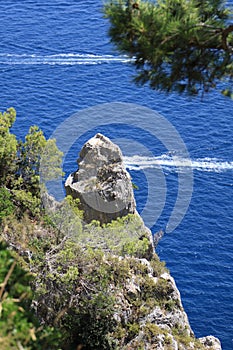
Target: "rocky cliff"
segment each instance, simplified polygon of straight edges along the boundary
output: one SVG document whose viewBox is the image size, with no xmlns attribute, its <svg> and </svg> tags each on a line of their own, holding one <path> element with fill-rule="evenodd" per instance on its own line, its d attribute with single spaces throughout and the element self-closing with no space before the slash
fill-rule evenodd
<svg viewBox="0 0 233 350">
<path fill-rule="evenodd" d="M 41 323 L 59 331 L 60 335 L 58 348 L 64 350 L 156 350 L 221 350 L 220 341 L 212 336 L 196 339 L 182 305 L 180 294 L 173 279 L 163 263 L 159 259 L 153 246 L 152 235 L 136 211 L 131 180 L 124 166 L 121 151 L 110 140 L 102 135 L 98 134 L 84 145 L 78 161 L 79 169 L 69 177 L 66 183 L 66 190 L 74 199 L 67 198 L 60 204 L 48 195 L 46 201 L 51 210 L 45 222 L 33 222 L 30 217 L 22 222 L 10 221 L 4 227 L 2 236 L 21 258 L 25 267 L 33 273 L 32 285 L 34 292 L 32 306 Z M 84 221 L 77 205 L 76 197 L 84 213 Z"/>
<path fill-rule="evenodd" d="M 174 280 L 169 273 L 161 264 L 155 253 L 147 250 L 147 254 L 143 253 L 131 255 L 126 252 L 125 256 L 114 256 L 114 265 L 110 254 L 104 258 L 104 264 L 109 264 L 111 271 L 114 275 L 115 263 L 122 272 L 123 281 L 119 284 L 117 278 L 110 282 L 108 292 L 115 297 L 115 306 L 113 312 L 114 327 L 109 332 L 108 336 L 115 345 L 111 348 L 118 349 L 161 349 L 204 349 L 221 350 L 220 341 L 212 336 L 196 339 L 188 321 L 187 316 L 183 308 L 180 295 Z M 124 168 L 121 150 L 102 134 L 97 134 L 84 145 L 78 160 L 79 169 L 74 173 L 70 175 L 65 185 L 67 193 L 80 200 L 82 208 L 85 212 L 85 219 L 89 222 L 93 219 L 98 220 L 102 223 L 110 222 L 118 217 L 124 216 L 130 213 L 136 213 L 135 204 L 130 176 Z M 152 235 L 142 222 L 143 227 L 142 231 L 148 239 L 148 245 L 152 248 L 151 239 Z"/>
</svg>

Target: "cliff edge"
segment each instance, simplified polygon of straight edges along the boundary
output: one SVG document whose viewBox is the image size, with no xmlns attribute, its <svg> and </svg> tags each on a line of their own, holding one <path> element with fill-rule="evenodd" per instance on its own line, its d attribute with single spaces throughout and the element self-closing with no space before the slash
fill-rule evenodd
<svg viewBox="0 0 233 350">
<path fill-rule="evenodd" d="M 127 264 L 129 269 L 125 273 L 124 280 L 119 288 L 118 283 L 108 285 L 116 299 L 116 303 L 113 317 L 115 322 L 114 330 L 109 333 L 109 337 L 115 340 L 115 349 L 204 349 L 221 350 L 220 341 L 211 335 L 197 340 L 189 324 L 188 318 L 183 308 L 180 295 L 174 280 L 166 269 L 161 267 L 159 260 L 154 251 L 152 241 L 152 235 L 142 222 L 144 236 L 148 238 L 150 249 L 150 253 L 133 256 L 115 257 L 118 265 Z M 102 225 L 115 219 L 130 214 L 138 215 L 136 211 L 131 180 L 123 164 L 123 159 L 120 149 L 105 136 L 98 134 L 85 144 L 80 153 L 78 161 L 79 170 L 70 175 L 65 184 L 66 192 L 75 198 L 79 198 L 85 219 L 89 222 L 93 219 L 99 220 Z M 112 264 L 107 256 L 105 257 L 106 263 Z"/>
</svg>

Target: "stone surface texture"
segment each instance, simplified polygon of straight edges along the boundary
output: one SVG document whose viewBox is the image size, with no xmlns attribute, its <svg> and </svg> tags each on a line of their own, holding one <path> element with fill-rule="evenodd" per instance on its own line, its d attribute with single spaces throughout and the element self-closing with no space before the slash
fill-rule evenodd
<svg viewBox="0 0 233 350">
<path fill-rule="evenodd" d="M 65 184 L 66 193 L 71 196 L 80 200 L 81 208 L 84 212 L 84 218 L 87 223 L 97 219 L 101 224 L 110 222 L 118 217 L 125 216 L 130 213 L 135 213 L 136 208 L 131 180 L 129 173 L 127 172 L 123 163 L 123 157 L 120 148 L 109 140 L 110 139 L 99 133 L 85 143 L 79 155 L 78 164 L 78 170 L 69 176 Z"/>
</svg>

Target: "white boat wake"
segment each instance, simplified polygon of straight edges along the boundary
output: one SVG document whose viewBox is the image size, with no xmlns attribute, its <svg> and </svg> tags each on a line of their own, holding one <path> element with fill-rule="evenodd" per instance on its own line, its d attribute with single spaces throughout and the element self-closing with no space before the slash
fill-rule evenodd
<svg viewBox="0 0 233 350">
<path fill-rule="evenodd" d="M 162 168 L 168 171 L 173 171 L 178 169 L 183 170 L 186 168 L 191 168 L 194 170 L 206 172 L 222 172 L 230 170 L 233 170 L 233 162 L 222 161 L 218 159 L 212 158 L 202 158 L 194 160 L 187 159 L 177 156 L 165 155 L 167 154 L 156 157 L 149 157 L 136 155 L 131 157 L 124 157 L 124 162 L 126 167 L 130 170 L 142 170 L 150 168 Z"/>
<path fill-rule="evenodd" d="M 126 56 L 101 55 L 88 54 L 70 53 L 65 54 L 61 53 L 60 54 L 48 55 L 26 54 L 0 54 L 0 64 L 9 65 L 89 65 L 113 63 L 127 63 L 132 62 L 130 58 Z"/>
</svg>

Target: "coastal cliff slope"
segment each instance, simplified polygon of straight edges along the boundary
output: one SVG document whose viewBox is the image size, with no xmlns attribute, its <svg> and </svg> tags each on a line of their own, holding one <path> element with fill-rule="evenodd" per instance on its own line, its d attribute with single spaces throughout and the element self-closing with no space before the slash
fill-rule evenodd
<svg viewBox="0 0 233 350">
<path fill-rule="evenodd" d="M 34 275 L 31 284 L 33 292 L 31 307 L 39 320 L 42 328 L 48 327 L 59 332 L 59 349 L 66 350 L 189 350 L 221 350 L 220 340 L 212 336 L 197 339 L 192 330 L 182 304 L 181 297 L 174 280 L 155 252 L 155 245 L 160 234 L 153 240 L 152 233 L 146 226 L 136 210 L 131 179 L 124 166 L 122 154 L 118 146 L 115 145 L 106 137 L 98 133 L 83 146 L 78 161 L 78 170 L 70 175 L 65 184 L 67 197 L 60 203 L 47 194 L 43 194 L 43 202 L 48 212 L 40 220 L 24 215 L 21 221 L 17 218 L 4 222 L 2 237 L 17 254 L 24 267 Z"/>
<path fill-rule="evenodd" d="M 141 237 L 148 238 L 148 248 L 138 256 L 115 257 L 119 264 L 124 262 L 130 265 L 121 288 L 113 283 L 110 287 L 117 298 L 117 303 L 114 318 L 118 332 L 122 332 L 121 340 L 116 337 L 117 330 L 113 331 L 111 335 L 116 341 L 117 346 L 122 349 L 210 349 L 221 350 L 220 341 L 212 336 L 196 339 L 189 323 L 188 318 L 183 308 L 180 295 L 174 280 L 166 269 L 162 268 L 154 249 L 151 233 L 141 220 Z M 103 135 L 97 134 L 83 146 L 78 161 L 79 169 L 68 177 L 65 186 L 67 194 L 80 199 L 82 209 L 86 210 L 86 218 L 88 222 L 92 219 L 98 220 L 102 223 L 110 222 L 117 217 L 132 214 L 138 215 L 136 211 L 132 185 L 129 175 L 124 167 L 122 154 L 119 148 Z M 93 204 L 94 209 L 89 206 L 88 201 Z M 105 210 L 109 206 L 111 210 Z M 107 263 L 109 258 L 105 257 Z"/>
</svg>

